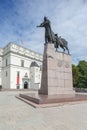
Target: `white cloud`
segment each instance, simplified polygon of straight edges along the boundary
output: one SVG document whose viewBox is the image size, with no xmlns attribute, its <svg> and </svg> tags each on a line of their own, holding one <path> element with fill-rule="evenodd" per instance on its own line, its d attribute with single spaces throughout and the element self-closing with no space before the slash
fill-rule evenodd
<svg viewBox="0 0 87 130">
<path fill-rule="evenodd" d="M 87 54 L 86 50 L 87 46 L 87 21 L 87 2 L 83 0 L 54 0 L 56 1 L 50 0 L 13 0 L 14 5 L 14 9 L 11 11 L 13 12 L 9 11 L 8 19 L 3 17 L 2 18 L 4 22 L 1 24 L 0 25 L 1 30 L 0 35 L 0 39 L 2 46 L 6 44 L 11 41 L 15 41 L 20 44 L 21 44 L 20 40 L 22 39 L 24 43 L 23 47 L 24 46 L 36 51 L 43 53 L 44 35 L 44 29 L 42 28 L 36 28 L 36 26 L 42 22 L 45 15 L 51 20 L 52 30 L 56 33 L 57 33 L 63 37 L 67 40 L 69 44 L 69 48 L 72 55 L 74 59 L 78 57 L 82 59 L 87 59 Z M 5 18 L 5 22 L 4 20 Z"/>
</svg>

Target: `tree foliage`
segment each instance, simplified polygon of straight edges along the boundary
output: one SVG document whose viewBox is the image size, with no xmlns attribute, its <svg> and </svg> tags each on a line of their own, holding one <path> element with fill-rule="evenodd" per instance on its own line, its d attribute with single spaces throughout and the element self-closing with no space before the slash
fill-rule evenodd
<svg viewBox="0 0 87 130">
<path fill-rule="evenodd" d="M 72 65 L 73 81 L 73 86 L 76 87 L 83 88 L 87 88 L 87 62 L 85 61 L 80 61 L 76 67 L 76 65 Z"/>
</svg>

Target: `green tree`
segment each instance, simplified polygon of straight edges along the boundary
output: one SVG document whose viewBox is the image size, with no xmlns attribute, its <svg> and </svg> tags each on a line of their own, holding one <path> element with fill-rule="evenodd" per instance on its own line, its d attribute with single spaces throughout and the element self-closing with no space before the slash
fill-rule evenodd
<svg viewBox="0 0 87 130">
<path fill-rule="evenodd" d="M 72 64 L 72 68 L 73 80 L 73 85 L 74 87 L 78 87 L 79 76 L 80 76 L 79 70 L 77 66 L 73 65 Z"/>
<path fill-rule="evenodd" d="M 78 86 L 81 88 L 87 88 L 87 62 L 85 61 L 80 61 L 77 67 L 78 67 L 80 75 L 79 77 Z"/>
<path fill-rule="evenodd" d="M 74 87 L 85 88 L 87 88 L 87 62 L 85 61 L 80 61 L 77 66 L 73 65 L 72 66 L 73 79 L 73 83 Z"/>
</svg>

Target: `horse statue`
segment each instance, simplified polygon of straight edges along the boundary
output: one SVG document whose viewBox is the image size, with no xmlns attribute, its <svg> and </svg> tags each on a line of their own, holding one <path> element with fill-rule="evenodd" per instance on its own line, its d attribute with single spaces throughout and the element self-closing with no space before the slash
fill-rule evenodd
<svg viewBox="0 0 87 130">
<path fill-rule="evenodd" d="M 55 34 L 56 43 L 54 45 L 57 51 L 57 48 L 59 48 L 59 45 L 64 51 L 65 53 L 65 48 L 68 52 L 68 55 L 69 53 L 70 55 L 68 47 L 68 42 L 63 38 L 61 38 L 61 35 L 59 38 L 57 34 Z"/>
<path fill-rule="evenodd" d="M 68 52 L 69 55 L 68 43 L 64 38 L 58 37 L 58 35 L 53 32 L 51 28 L 51 24 L 47 17 L 44 17 L 44 21 L 38 26 L 36 27 L 44 27 L 45 29 L 45 43 L 49 43 L 47 42 L 52 43 L 53 43 L 55 48 L 56 48 L 56 51 L 58 47 L 59 49 L 59 45 L 64 51 L 65 53 L 65 48 Z"/>
</svg>

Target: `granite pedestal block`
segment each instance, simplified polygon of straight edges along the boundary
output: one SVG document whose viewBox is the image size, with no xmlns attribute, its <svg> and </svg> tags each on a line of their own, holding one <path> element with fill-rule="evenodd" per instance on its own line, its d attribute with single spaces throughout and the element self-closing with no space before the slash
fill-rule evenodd
<svg viewBox="0 0 87 130">
<path fill-rule="evenodd" d="M 48 43 L 49 44 L 45 44 L 44 47 L 43 63 L 42 70 L 42 74 L 41 87 L 39 91 L 39 94 L 47 95 L 51 95 L 66 94 L 70 95 L 71 97 L 75 95 L 75 92 L 73 91 L 72 74 L 71 57 L 72 56 L 61 52 L 59 52 L 55 51 L 54 44 Z"/>
</svg>

